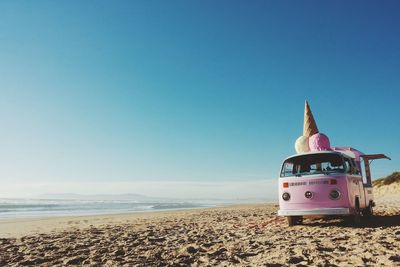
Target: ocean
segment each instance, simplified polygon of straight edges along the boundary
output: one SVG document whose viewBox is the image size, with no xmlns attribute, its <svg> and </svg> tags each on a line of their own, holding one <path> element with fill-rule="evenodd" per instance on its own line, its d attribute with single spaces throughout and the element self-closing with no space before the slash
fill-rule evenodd
<svg viewBox="0 0 400 267">
<path fill-rule="evenodd" d="M 126 200 L 97 200 L 53 199 L 0 199 L 0 219 L 15 218 L 49 217 L 54 216 L 96 215 L 101 214 L 114 214 L 119 213 L 142 212 L 160 211 L 186 209 L 199 208 L 203 208 L 221 206 L 221 203 L 202 203 L 194 201 L 148 201 Z"/>
</svg>

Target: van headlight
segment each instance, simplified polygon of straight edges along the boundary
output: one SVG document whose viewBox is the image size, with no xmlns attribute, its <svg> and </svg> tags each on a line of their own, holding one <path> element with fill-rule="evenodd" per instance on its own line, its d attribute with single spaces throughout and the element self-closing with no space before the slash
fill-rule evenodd
<svg viewBox="0 0 400 267">
<path fill-rule="evenodd" d="M 290 194 L 286 192 L 282 194 L 282 199 L 285 201 L 289 201 L 290 199 Z"/>
<path fill-rule="evenodd" d="M 305 197 L 309 199 L 313 198 L 313 193 L 310 191 L 306 191 L 305 193 Z"/>
<path fill-rule="evenodd" d="M 335 190 L 331 190 L 329 194 L 329 197 L 334 200 L 336 200 L 340 198 L 341 194 L 339 190 L 333 189 Z"/>
</svg>

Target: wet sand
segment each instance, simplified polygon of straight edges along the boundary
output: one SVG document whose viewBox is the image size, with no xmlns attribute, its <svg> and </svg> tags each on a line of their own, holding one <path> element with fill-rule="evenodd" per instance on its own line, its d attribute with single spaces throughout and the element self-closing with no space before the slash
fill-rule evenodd
<svg viewBox="0 0 400 267">
<path fill-rule="evenodd" d="M 0 221 L 0 266 L 23 266 L 27 265 L 44 266 L 64 265 L 147 266 L 308 266 L 359 266 L 372 265 L 393 266 L 400 265 L 400 206 L 390 205 L 376 207 L 376 216 L 372 219 L 364 222 L 362 227 L 356 228 L 341 220 L 305 219 L 305 225 L 288 227 L 285 218 L 276 217 L 277 205 L 248 205 L 219 208 L 168 212 L 55 218 L 31 220 Z"/>
</svg>

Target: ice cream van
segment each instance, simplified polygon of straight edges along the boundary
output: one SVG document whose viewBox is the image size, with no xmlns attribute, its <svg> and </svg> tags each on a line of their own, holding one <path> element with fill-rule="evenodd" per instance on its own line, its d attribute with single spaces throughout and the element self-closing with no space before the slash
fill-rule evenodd
<svg viewBox="0 0 400 267">
<path fill-rule="evenodd" d="M 309 105 L 306 100 L 304 114 L 303 135 L 296 140 L 295 145 L 296 155 L 286 158 L 283 162 L 279 176 L 279 207 L 278 216 L 287 216 L 289 226 L 301 224 L 303 217 L 308 215 L 321 216 L 325 215 L 348 216 L 354 223 L 358 224 L 362 217 L 369 217 L 373 215 L 374 202 L 370 168 L 370 161 L 377 159 L 391 159 L 383 154 L 365 154 L 351 147 L 331 147 L 329 138 L 324 134 L 320 134 Z"/>
<path fill-rule="evenodd" d="M 369 166 L 371 161 L 375 159 L 389 158 L 383 154 L 378 154 L 366 155 L 355 149 L 350 147 L 333 147 L 332 150 L 324 151 L 302 153 L 289 157 L 283 161 L 279 181 L 279 208 L 278 215 L 287 217 L 289 226 L 302 223 L 303 216 L 311 215 L 318 216 L 325 215 L 348 216 L 352 219 L 355 224 L 359 223 L 362 217 L 369 217 L 373 215 L 373 209 L 374 205 L 373 192 L 370 170 Z"/>
</svg>

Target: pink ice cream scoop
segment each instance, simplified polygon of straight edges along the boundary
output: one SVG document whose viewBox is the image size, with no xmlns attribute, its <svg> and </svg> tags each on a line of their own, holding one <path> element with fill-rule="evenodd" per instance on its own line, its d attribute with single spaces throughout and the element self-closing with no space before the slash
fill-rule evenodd
<svg viewBox="0 0 400 267">
<path fill-rule="evenodd" d="M 330 150 L 330 142 L 328 137 L 324 134 L 320 133 L 317 133 L 309 137 L 309 147 L 311 151 L 315 151 Z"/>
</svg>

